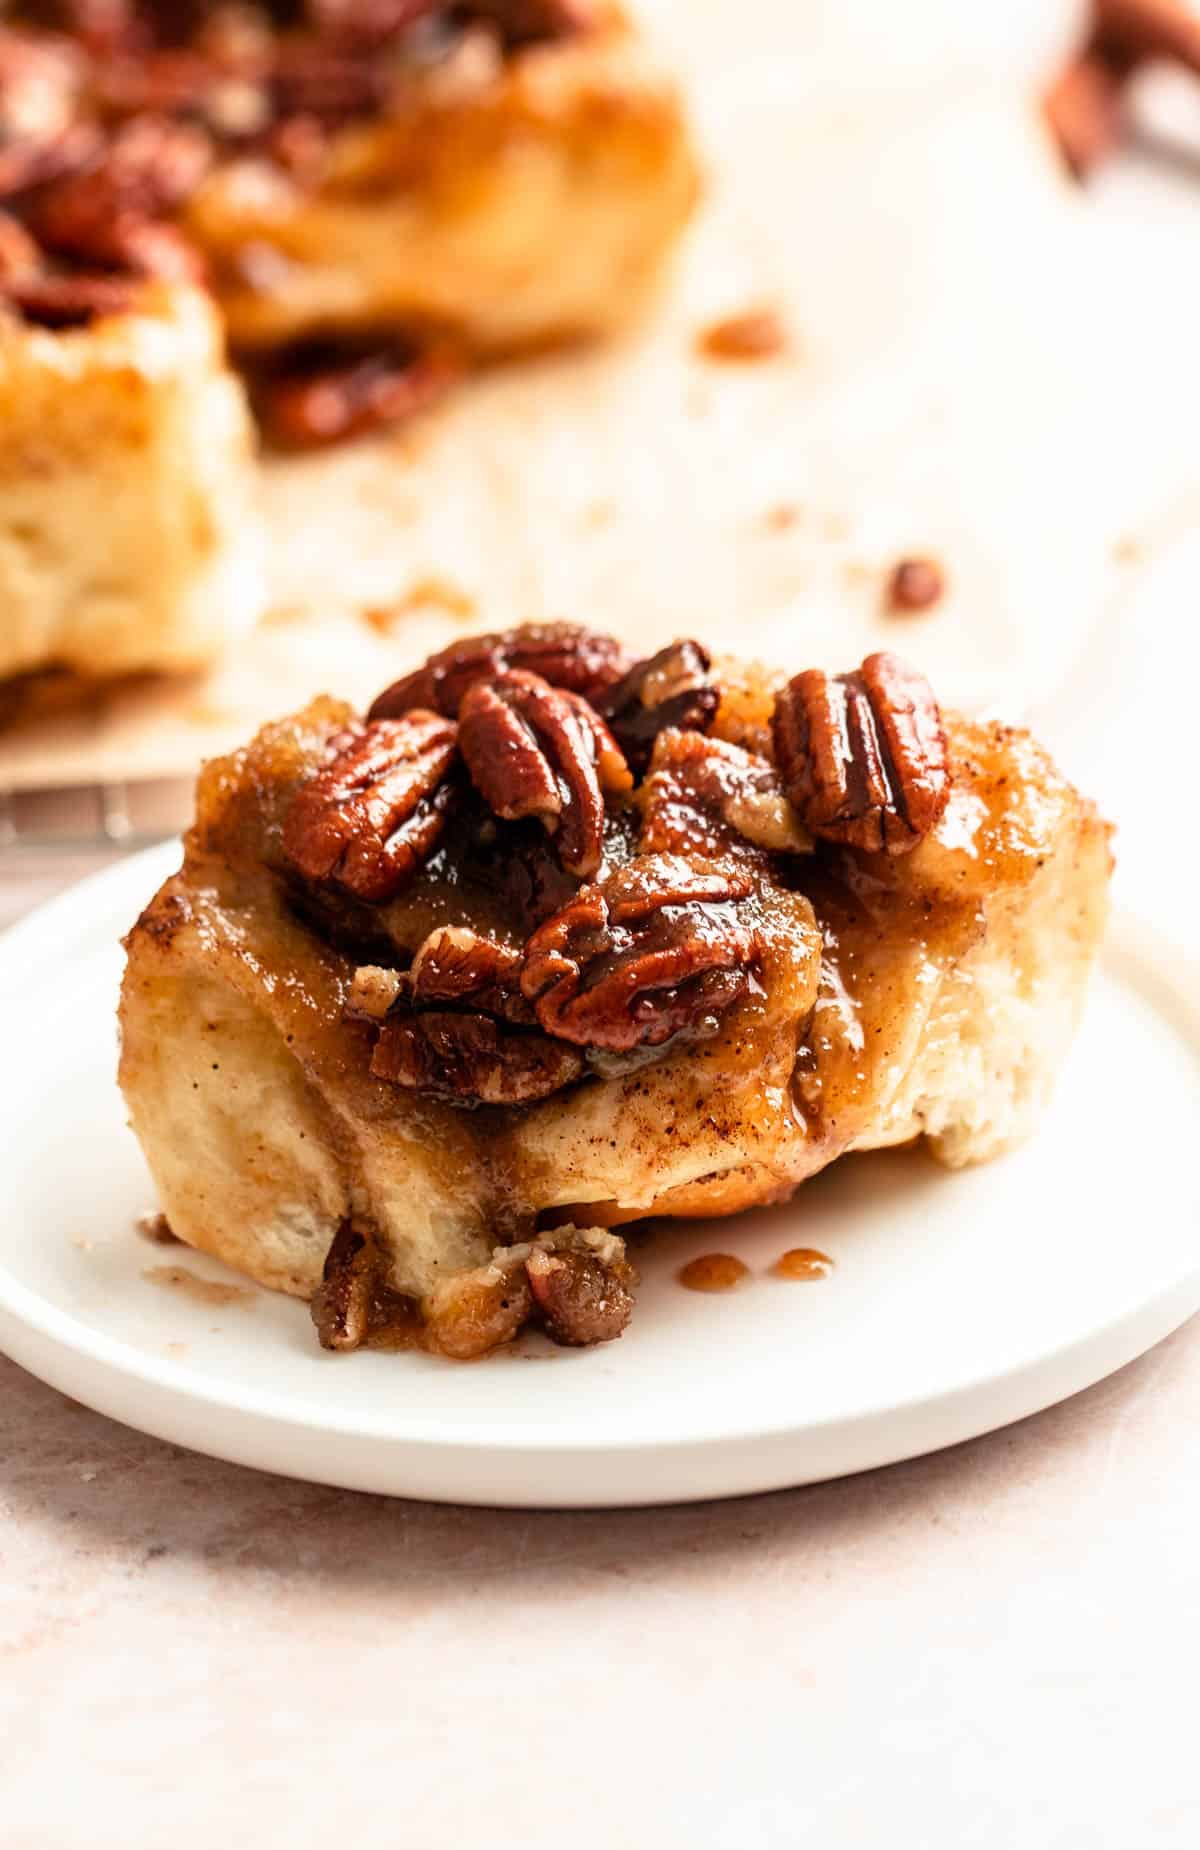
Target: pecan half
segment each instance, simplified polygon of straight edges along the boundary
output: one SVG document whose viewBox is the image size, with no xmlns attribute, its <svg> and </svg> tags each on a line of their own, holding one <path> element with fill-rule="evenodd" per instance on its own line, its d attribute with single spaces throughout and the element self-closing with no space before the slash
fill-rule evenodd
<svg viewBox="0 0 1200 1850">
<path fill-rule="evenodd" d="M 533 1015 L 518 989 L 522 952 L 466 927 L 450 926 L 434 929 L 419 947 L 410 969 L 406 985 L 408 998 L 414 1008 L 466 1005 L 478 1011 L 515 1022 L 532 1023 Z"/>
<path fill-rule="evenodd" d="M 352 1350 L 361 1346 L 369 1333 L 371 1307 L 374 1289 L 374 1264 L 369 1242 L 348 1216 L 341 1222 L 324 1262 L 322 1280 L 310 1302 L 310 1312 L 321 1346 L 331 1350 Z"/>
<path fill-rule="evenodd" d="M 872 852 L 905 853 L 916 847 L 936 824 L 946 807 L 950 789 L 947 743 L 938 704 L 926 679 L 894 655 L 878 652 L 865 659 L 860 670 L 833 678 L 819 669 L 798 673 L 777 699 L 773 722 L 775 750 L 787 793 L 806 826 L 818 837 Z"/>
<path fill-rule="evenodd" d="M 535 1246 L 526 1262 L 526 1273 L 534 1305 L 541 1315 L 547 1336 L 562 1346 L 580 1347 L 617 1339 L 627 1327 L 635 1303 L 631 1286 L 635 1276 L 623 1258 L 607 1262 L 598 1253 L 577 1248 L 551 1252 Z"/>
<path fill-rule="evenodd" d="M 521 1104 L 544 1097 L 581 1078 L 584 1063 L 578 1051 L 539 1032 L 532 1009 L 517 987 L 522 953 L 465 927 L 440 927 L 424 940 L 383 1024 L 372 1056 L 371 1071 L 376 1077 L 465 1106 Z"/>
<path fill-rule="evenodd" d="M 584 886 L 570 903 L 535 932 L 527 945 L 520 986 L 547 1032 L 580 1045 L 623 1053 L 639 1047 L 660 1047 L 681 1032 L 700 1039 L 717 1031 L 722 1014 L 754 988 L 760 949 L 754 927 L 738 906 L 754 889 L 753 875 L 736 865 L 702 871 L 678 856 L 645 856 L 630 863 L 603 883 Z"/>
<path fill-rule="evenodd" d="M 472 684 L 461 703 L 459 724 L 462 755 L 475 785 L 494 812 L 505 821 L 537 817 L 554 836 L 559 859 L 567 871 L 581 879 L 598 871 L 602 857 L 605 814 L 604 793 L 628 791 L 633 776 L 607 727 L 587 701 L 527 670 L 512 670 Z"/>
<path fill-rule="evenodd" d="M 710 676 L 711 660 L 707 652 L 693 640 L 679 640 L 637 665 L 601 699 L 598 705 L 631 764 L 642 766 L 647 762 L 658 734 L 670 727 L 707 733 L 720 705 L 720 695 Z"/>
<path fill-rule="evenodd" d="M 361 899 L 376 903 L 390 898 L 414 876 L 440 837 L 453 791 L 448 776 L 456 751 L 456 727 L 438 715 L 417 710 L 400 719 L 349 728 L 332 741 L 330 761 L 295 795 L 283 824 L 283 846 L 286 856 L 308 880 L 334 882 Z"/>
<path fill-rule="evenodd" d="M 579 694 L 596 703 L 604 693 L 621 680 L 630 665 L 624 650 L 614 638 L 568 623 L 527 624 L 504 632 L 490 633 L 455 643 L 431 656 L 421 667 L 392 684 L 375 700 L 368 717 L 393 717 L 415 706 L 431 708 L 457 719 L 461 700 L 473 682 L 514 669 L 532 670 L 552 685 Z"/>
<path fill-rule="evenodd" d="M 271 440 L 283 448 L 312 449 L 408 421 L 439 401 L 461 375 L 462 360 L 443 343 L 421 347 L 401 337 L 383 339 L 368 348 L 328 341 L 311 342 L 288 351 L 262 372 L 254 384 L 253 401 Z"/>
<path fill-rule="evenodd" d="M 486 1014 L 430 1010 L 409 1016 L 385 1020 L 372 1056 L 370 1072 L 377 1078 L 463 1106 L 525 1104 L 546 1097 L 581 1078 L 584 1062 L 576 1049 L 537 1031 L 508 1030 Z"/>
<path fill-rule="evenodd" d="M 735 857 L 749 850 L 788 853 L 811 852 L 812 840 L 785 794 L 778 771 L 768 761 L 736 745 L 690 732 L 667 730 L 658 739 L 648 774 L 636 797 L 643 818 L 638 850 L 646 854 L 680 854 L 692 857 Z"/>
</svg>

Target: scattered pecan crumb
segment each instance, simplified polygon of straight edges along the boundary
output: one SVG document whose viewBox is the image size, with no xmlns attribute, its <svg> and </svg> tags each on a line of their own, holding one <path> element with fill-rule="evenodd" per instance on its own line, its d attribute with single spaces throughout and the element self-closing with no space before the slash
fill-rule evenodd
<svg viewBox="0 0 1200 1850">
<path fill-rule="evenodd" d="M 697 336 L 696 349 L 703 358 L 722 363 L 756 362 L 772 358 L 784 351 L 789 344 L 786 328 L 778 311 L 768 306 L 743 311 L 712 323 Z"/>
<path fill-rule="evenodd" d="M 904 614 L 927 610 L 939 602 L 945 592 L 945 576 L 942 568 L 936 560 L 929 557 L 909 557 L 898 562 L 889 576 L 886 596 L 887 606 L 893 613 Z"/>
<path fill-rule="evenodd" d="M 384 1019 L 401 993 L 402 980 L 398 971 L 374 965 L 362 965 L 355 969 L 346 1006 L 347 1013 L 362 1019 L 378 1021 Z"/>
<path fill-rule="evenodd" d="M 144 1269 L 142 1276 L 149 1281 L 178 1290 L 200 1303 L 210 1306 L 225 1306 L 237 1303 L 250 1303 L 253 1293 L 247 1288 L 205 1278 L 180 1265 L 163 1265 Z"/>
</svg>

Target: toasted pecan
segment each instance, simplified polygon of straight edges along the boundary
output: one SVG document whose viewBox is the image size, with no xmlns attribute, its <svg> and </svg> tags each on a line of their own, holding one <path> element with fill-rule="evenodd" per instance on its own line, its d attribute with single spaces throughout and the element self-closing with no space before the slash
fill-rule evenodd
<svg viewBox="0 0 1200 1850">
<path fill-rule="evenodd" d="M 753 892 L 753 876 L 736 866 L 700 869 L 678 856 L 646 856 L 636 859 L 602 883 L 582 887 L 571 902 L 535 932 L 527 945 L 520 986 L 547 1032 L 583 1046 L 623 1053 L 638 1047 L 659 1047 L 682 1033 L 699 1039 L 716 1031 L 721 1016 L 753 987 L 759 958 L 757 933 L 739 904 Z"/>
<path fill-rule="evenodd" d="M 632 775 L 608 728 L 587 701 L 527 670 L 511 670 L 472 684 L 462 701 L 459 720 L 461 752 L 474 783 L 496 815 L 508 821 L 537 816 L 553 835 L 563 868 L 582 879 L 598 871 L 602 859 L 606 794 L 631 789 Z"/>
<path fill-rule="evenodd" d="M 413 877 L 440 838 L 453 789 L 448 776 L 457 748 L 457 728 L 439 715 L 416 710 L 399 719 L 352 727 L 333 739 L 328 763 L 297 792 L 284 820 L 283 849 L 290 862 L 310 881 L 332 881 L 366 902 L 389 900 Z"/>
<path fill-rule="evenodd" d="M 714 720 L 721 699 L 711 676 L 711 658 L 699 643 L 684 638 L 636 665 L 597 703 L 631 765 L 645 766 L 659 734 L 670 727 L 707 733 Z"/>
<path fill-rule="evenodd" d="M 813 669 L 796 675 L 777 698 L 773 724 L 775 750 L 786 791 L 805 825 L 815 836 L 870 852 L 904 853 L 916 847 L 940 819 L 949 797 L 950 783 L 946 738 L 937 702 L 926 679 L 894 655 L 879 652 L 866 658 L 860 670 L 836 677 Z"/>
<path fill-rule="evenodd" d="M 524 625 L 505 631 L 485 634 L 454 643 L 428 658 L 422 666 L 389 686 L 377 698 L 370 709 L 369 718 L 394 717 L 415 706 L 430 708 L 456 719 L 463 698 L 474 681 L 515 669 L 532 670 L 552 685 L 579 694 L 595 703 L 625 675 L 630 665 L 622 646 L 614 638 L 574 624 L 556 622 Z"/>
</svg>

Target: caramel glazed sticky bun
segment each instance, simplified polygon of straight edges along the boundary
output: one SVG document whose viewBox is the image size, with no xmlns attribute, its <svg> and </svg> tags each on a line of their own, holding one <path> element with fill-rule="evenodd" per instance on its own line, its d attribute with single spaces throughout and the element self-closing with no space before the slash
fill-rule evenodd
<svg viewBox="0 0 1200 1850">
<path fill-rule="evenodd" d="M 810 669 L 789 680 L 680 642 L 636 664 L 614 639 L 563 623 L 459 642 L 383 692 L 364 719 L 325 697 L 204 770 L 182 870 L 164 885 L 127 937 L 120 1082 L 174 1233 L 271 1287 L 306 1297 L 327 1348 L 409 1339 L 456 1358 L 484 1354 L 532 1322 L 564 1345 L 615 1338 L 629 1319 L 637 1278 L 614 1226 L 648 1216 L 720 1216 L 781 1199 L 840 1154 L 921 1139 L 951 1167 L 989 1158 L 1032 1128 L 1071 1036 L 1103 928 L 1111 863 L 1108 827 L 1025 732 L 941 713 L 926 680 L 889 653 L 840 676 Z"/>
<path fill-rule="evenodd" d="M 696 171 L 677 95 L 613 0 L 228 0 L 27 0 L 0 10 L 0 313 L 39 329 L 74 330 L 138 307 L 149 285 L 207 291 L 246 370 L 263 424 L 283 444 L 320 444 L 411 416 L 443 392 L 466 363 L 609 330 L 640 306 L 696 197 Z"/>
</svg>

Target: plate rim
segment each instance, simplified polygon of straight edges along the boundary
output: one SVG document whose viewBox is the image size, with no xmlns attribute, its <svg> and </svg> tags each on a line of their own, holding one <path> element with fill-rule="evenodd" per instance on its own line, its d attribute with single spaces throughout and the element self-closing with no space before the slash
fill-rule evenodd
<svg viewBox="0 0 1200 1850">
<path fill-rule="evenodd" d="M 269 1389 L 236 1387 L 200 1374 L 174 1358 L 158 1357 L 96 1328 L 14 1276 L 0 1257 L 0 1348 L 56 1387 L 54 1362 L 80 1362 L 115 1385 L 150 1390 L 170 1403 L 287 1430 L 310 1442 L 348 1440 L 430 1458 L 486 1455 L 500 1467 L 521 1459 L 535 1466 L 553 1458 L 625 1459 L 634 1469 L 650 1455 L 689 1459 L 704 1451 L 778 1447 L 892 1423 L 898 1431 L 921 1419 L 961 1426 L 954 1436 L 915 1448 L 907 1442 L 880 1463 L 958 1442 L 1026 1415 L 987 1416 L 979 1405 L 1001 1385 L 1025 1387 L 1030 1412 L 1064 1398 L 1063 1391 L 1044 1398 L 1039 1379 L 1079 1376 L 1066 1395 L 1107 1376 L 1187 1321 L 1200 1307 L 1200 1249 L 1193 1265 L 1166 1281 L 1151 1283 L 1099 1329 L 1071 1336 L 1013 1367 L 989 1369 L 937 1389 L 813 1418 L 790 1413 L 692 1433 L 664 1432 L 660 1426 L 618 1435 L 602 1425 L 562 1437 L 561 1428 L 481 1415 L 469 1422 L 439 1428 L 435 1416 L 405 1414 L 402 1400 L 363 1407 L 350 1416 L 332 1409 L 318 1421 Z M 144 877 L 149 894 L 177 866 L 181 844 L 173 840 L 122 860 L 68 888 L 0 934 L 0 991 L 9 991 L 27 952 L 34 963 L 82 948 L 109 924 L 104 914 L 125 905 Z M 1200 1059 L 1200 972 L 1164 932 L 1125 907 L 1113 911 L 1100 960 L 1118 985 L 1139 995 L 1180 1041 Z M 189 1438 L 174 1442 L 286 1474 L 288 1466 L 223 1445 L 198 1446 Z M 19 1017 L 34 1008 L 36 981 L 16 1000 Z M 139 1428 L 170 1440 L 176 1435 L 147 1420 Z M 1098 1369 L 1087 1358 L 1101 1348 L 1109 1358 Z M 452 1500 L 493 1502 L 457 1489 Z M 758 1489 L 802 1480 L 772 1477 Z M 621 1495 L 606 1502 L 663 1501 Z"/>
</svg>

